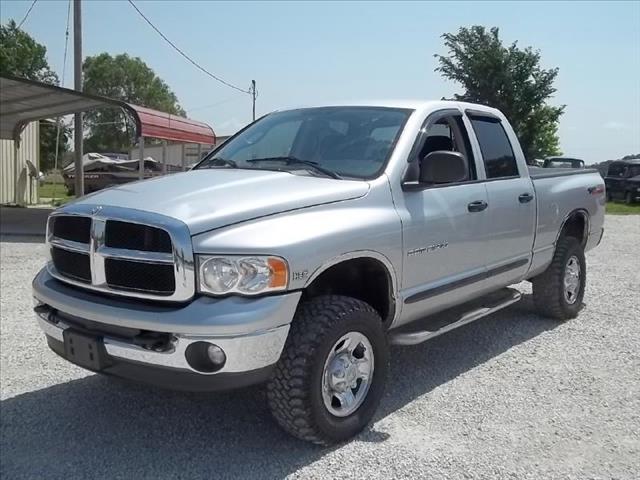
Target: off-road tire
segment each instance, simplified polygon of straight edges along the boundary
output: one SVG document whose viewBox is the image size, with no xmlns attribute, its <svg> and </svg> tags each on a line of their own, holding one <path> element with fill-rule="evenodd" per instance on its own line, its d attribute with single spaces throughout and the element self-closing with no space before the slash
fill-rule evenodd
<svg viewBox="0 0 640 480">
<path fill-rule="evenodd" d="M 586 266 L 584 252 L 580 243 L 575 237 L 561 236 L 557 244 L 552 261 L 546 271 L 532 279 L 534 305 L 539 313 L 547 317 L 562 321 L 576 317 L 581 309 L 586 285 Z M 577 257 L 580 267 L 580 287 L 576 301 L 572 304 L 565 299 L 564 290 L 564 276 L 568 261 L 573 256 Z"/>
<path fill-rule="evenodd" d="M 343 441 L 357 434 L 369 423 L 377 408 L 383 393 L 389 366 L 389 353 L 387 341 L 380 316 L 369 304 L 353 298 L 335 295 L 326 295 L 301 302 L 296 313 L 281 357 L 271 378 L 267 384 L 267 394 L 268 404 L 274 418 L 283 429 L 295 437 L 318 444 L 327 445 Z M 330 350 L 343 335 L 354 330 L 365 335 L 371 344 L 374 357 L 374 368 L 371 384 L 363 402 L 357 410 L 347 417 L 338 417 L 331 414 L 324 405 L 322 397 L 322 380 L 324 365 Z"/>
</svg>

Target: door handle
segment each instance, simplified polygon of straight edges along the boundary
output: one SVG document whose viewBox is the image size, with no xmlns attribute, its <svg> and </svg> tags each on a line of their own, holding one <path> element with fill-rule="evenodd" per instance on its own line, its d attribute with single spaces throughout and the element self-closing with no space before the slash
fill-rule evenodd
<svg viewBox="0 0 640 480">
<path fill-rule="evenodd" d="M 468 211 L 471 212 L 479 212 L 484 210 L 488 207 L 488 203 L 484 201 L 480 200 L 481 201 L 475 201 L 468 204 Z"/>
<path fill-rule="evenodd" d="M 519 195 L 518 199 L 520 203 L 527 203 L 533 200 L 534 196 L 530 193 L 527 192 L 520 195 Z"/>
</svg>

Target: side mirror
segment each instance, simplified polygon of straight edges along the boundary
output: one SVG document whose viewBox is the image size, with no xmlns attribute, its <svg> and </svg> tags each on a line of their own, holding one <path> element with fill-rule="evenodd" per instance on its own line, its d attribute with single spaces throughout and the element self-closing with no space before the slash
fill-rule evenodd
<svg viewBox="0 0 640 480">
<path fill-rule="evenodd" d="M 439 184 L 461 182 L 465 181 L 469 179 L 469 172 L 468 163 L 464 155 L 458 152 L 439 150 L 430 153 L 420 160 L 420 168 L 419 183 Z"/>
</svg>

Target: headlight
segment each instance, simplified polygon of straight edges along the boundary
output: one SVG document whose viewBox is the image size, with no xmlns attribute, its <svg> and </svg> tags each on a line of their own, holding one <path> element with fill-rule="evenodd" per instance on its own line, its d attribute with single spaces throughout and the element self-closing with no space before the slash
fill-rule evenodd
<svg viewBox="0 0 640 480">
<path fill-rule="evenodd" d="M 199 273 L 199 290 L 204 293 L 219 295 L 234 293 L 251 295 L 287 289 L 288 282 L 288 267 L 286 261 L 278 257 L 248 256 L 220 256 L 198 255 Z"/>
</svg>

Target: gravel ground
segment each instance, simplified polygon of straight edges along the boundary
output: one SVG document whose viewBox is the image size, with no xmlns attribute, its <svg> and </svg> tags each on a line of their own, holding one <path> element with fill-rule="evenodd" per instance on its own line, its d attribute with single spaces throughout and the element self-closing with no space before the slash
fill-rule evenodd
<svg viewBox="0 0 640 480">
<path fill-rule="evenodd" d="M 270 419 L 260 388 L 224 394 L 184 394 L 133 385 L 86 372 L 60 359 L 48 350 L 31 314 L 30 281 L 42 262 L 42 243 L 2 243 L 1 375 L 1 478 L 369 478 L 428 478 L 467 479 L 484 478 L 633 479 L 640 473 L 640 259 L 637 246 L 640 239 L 640 217 L 607 217 L 604 243 L 588 255 L 589 274 L 585 308 L 577 319 L 561 325 L 536 316 L 528 298 L 507 310 L 419 346 L 393 349 L 390 383 L 373 426 L 349 443 L 328 450 L 293 440 L 282 433 Z"/>
</svg>

